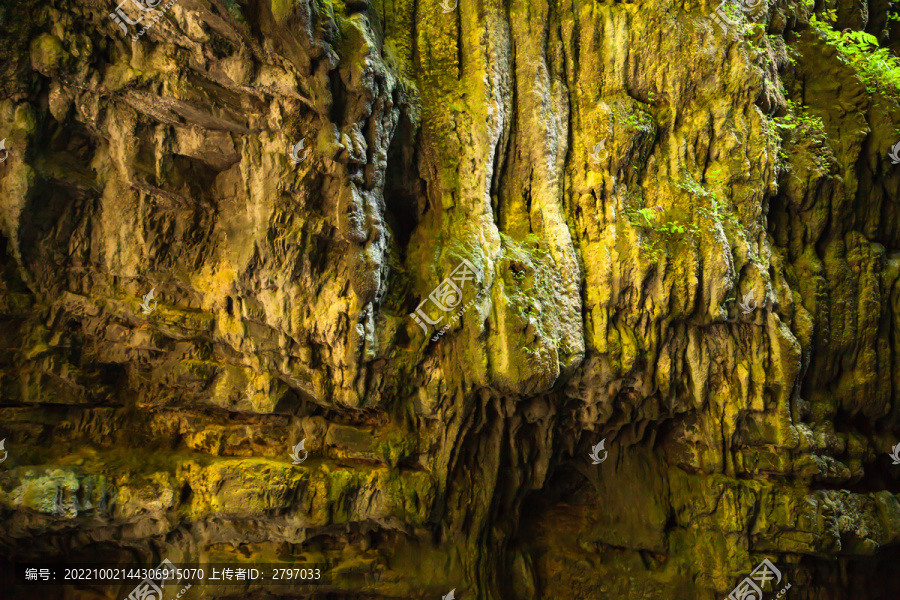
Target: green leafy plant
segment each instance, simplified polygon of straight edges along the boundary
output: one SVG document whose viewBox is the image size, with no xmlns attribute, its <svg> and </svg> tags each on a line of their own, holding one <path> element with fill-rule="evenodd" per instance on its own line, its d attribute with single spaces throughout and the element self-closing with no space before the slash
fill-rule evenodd
<svg viewBox="0 0 900 600">
<path fill-rule="evenodd" d="M 777 126 L 774 120 L 763 118 L 763 134 L 766 138 L 768 147 L 776 147 L 781 155 L 781 135 Z M 788 157 L 785 154 L 784 158 Z"/>
<path fill-rule="evenodd" d="M 654 211 L 648 208 L 642 208 L 635 211 L 636 215 L 643 218 L 647 225 L 652 225 L 655 215 Z"/>
<path fill-rule="evenodd" d="M 687 232 L 689 226 L 682 225 L 672 221 L 667 221 L 669 222 L 664 223 L 659 226 L 659 230 L 665 233 L 672 235 L 679 235 L 683 234 Z"/>
<path fill-rule="evenodd" d="M 785 116 L 776 118 L 776 126 L 782 129 L 795 130 L 824 141 L 825 135 L 824 124 L 820 118 L 809 113 L 806 106 L 798 104 L 787 98 L 788 112 Z"/>
<path fill-rule="evenodd" d="M 647 237 L 649 243 L 641 246 L 641 254 L 648 259 L 655 260 L 661 257 L 671 244 L 681 241 L 685 234 L 693 236 L 700 232 L 694 223 L 680 223 L 673 221 L 662 221 L 661 217 L 664 211 L 661 207 L 649 208 L 642 207 L 640 208 L 629 208 L 625 210 L 625 214 L 634 225 L 641 228 Z"/>
<path fill-rule="evenodd" d="M 540 358 L 540 353 L 538 348 L 526 346 L 522 347 L 523 352 L 527 355 L 527 359 L 529 362 L 536 363 Z"/>
<path fill-rule="evenodd" d="M 722 7 L 724 12 L 731 21 L 738 21 L 742 19 L 743 15 L 742 11 L 739 8 L 736 3 L 728 3 Z"/>
<path fill-rule="evenodd" d="M 771 120 L 767 125 L 767 134 L 774 135 L 779 138 L 779 156 L 786 161 L 789 157 L 787 148 L 805 141 L 811 149 L 813 159 L 818 169 L 822 171 L 828 171 L 827 152 L 827 140 L 823 122 L 820 118 L 808 112 L 806 107 L 787 98 L 788 111 L 785 115 Z"/>
<path fill-rule="evenodd" d="M 836 49 L 843 60 L 854 68 L 869 93 L 880 93 L 900 98 L 900 59 L 894 56 L 888 48 L 881 47 L 874 36 L 863 31 L 836 31 L 831 25 L 836 19 L 834 10 L 823 12 L 822 19 L 814 13 L 810 19 L 810 23 L 825 39 L 827 43 Z"/>
<path fill-rule="evenodd" d="M 765 23 L 753 23 L 748 25 L 745 31 L 745 36 L 744 40 L 750 49 L 757 53 L 765 53 L 766 49 L 758 45 L 756 41 L 763 42 L 765 39 L 764 31 L 767 26 Z"/>
<path fill-rule="evenodd" d="M 673 181 L 675 187 L 698 197 L 711 199 L 715 199 L 715 194 L 703 187 L 699 182 L 695 181 L 688 171 L 682 171 L 679 175 L 679 177 Z"/>
<path fill-rule="evenodd" d="M 529 304 L 525 305 L 519 305 L 518 310 L 519 314 L 526 320 L 527 320 L 533 316 L 536 316 L 538 313 L 534 306 Z"/>
<path fill-rule="evenodd" d="M 699 201 L 695 208 L 697 213 L 713 222 L 717 223 L 725 220 L 729 220 L 736 224 L 738 223 L 737 219 L 734 215 L 727 211 L 725 203 L 713 192 L 707 189 L 693 178 L 687 171 L 682 171 L 677 179 L 673 181 L 675 187 L 693 195 L 695 199 Z M 724 180 L 715 182 L 725 184 Z"/>
<path fill-rule="evenodd" d="M 540 238 L 535 233 L 531 233 L 526 236 L 526 240 L 529 244 L 533 244 L 533 247 L 527 249 L 531 255 L 533 259 L 542 260 L 549 256 L 548 250 L 542 247 Z"/>
<path fill-rule="evenodd" d="M 627 113 L 617 102 L 614 107 L 614 114 L 618 122 L 631 128 L 645 132 L 649 132 L 653 131 L 655 124 L 651 116 L 641 111 L 631 112 Z"/>
<path fill-rule="evenodd" d="M 747 33 L 750 35 L 754 35 L 761 34 L 766 30 L 767 24 L 765 23 L 750 23 L 747 28 Z"/>
</svg>

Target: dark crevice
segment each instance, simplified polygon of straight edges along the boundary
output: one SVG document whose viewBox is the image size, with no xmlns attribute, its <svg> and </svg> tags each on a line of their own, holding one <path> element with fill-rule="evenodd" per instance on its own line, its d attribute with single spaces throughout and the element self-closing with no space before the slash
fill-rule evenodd
<svg viewBox="0 0 900 600">
<path fill-rule="evenodd" d="M 188 504 L 190 502 L 193 495 L 193 491 L 191 487 L 188 482 L 185 482 L 182 487 L 180 493 L 179 500 L 179 504 L 182 505 Z"/>
<path fill-rule="evenodd" d="M 384 197 L 387 221 L 400 250 L 401 259 L 405 258 L 406 250 L 411 236 L 419 222 L 419 198 L 424 197 L 424 186 L 418 174 L 416 151 L 417 129 L 408 112 L 402 108 L 400 116 L 389 147 L 385 174 Z"/>
<path fill-rule="evenodd" d="M 335 124 L 340 131 L 343 126 L 347 108 L 348 98 L 348 93 L 341 76 L 339 69 L 334 69 L 329 72 L 330 89 L 332 96 L 332 102 L 329 116 L 331 123 Z"/>
</svg>

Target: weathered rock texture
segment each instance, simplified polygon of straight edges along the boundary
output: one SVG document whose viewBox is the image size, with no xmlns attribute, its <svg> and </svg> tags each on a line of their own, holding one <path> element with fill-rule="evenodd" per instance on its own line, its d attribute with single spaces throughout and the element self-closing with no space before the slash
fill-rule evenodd
<svg viewBox="0 0 900 600">
<path fill-rule="evenodd" d="M 721 599 L 764 558 L 772 559 L 792 585 L 787 597 L 826 600 L 900 597 L 900 470 L 886 454 L 900 438 L 900 169 L 886 157 L 900 130 L 897 97 L 869 90 L 808 22 L 813 7 L 785 0 L 770 4 L 761 29 L 738 24 L 725 35 L 709 17 L 716 4 L 574 0 L 465 0 L 447 13 L 436 0 L 179 0 L 141 36 L 109 19 L 115 0 L 21 0 L 0 6 L 0 133 L 10 154 L 0 166 L 0 420 L 9 456 L 0 466 L 0 555 L 7 560 L 95 559 L 125 563 L 304 560 L 332 563 L 331 586 L 250 593 L 194 587 L 189 598 L 438 598 L 452 589 L 466 599 Z M 432 342 L 450 316 L 426 302 L 427 332 L 408 315 L 465 259 L 481 273 L 463 287 L 463 315 Z M 817 9 L 836 9 L 840 27 L 868 28 L 891 47 L 900 39 L 887 2 L 841 1 Z M 779 129 L 774 122 L 803 106 L 825 126 Z M 120 598 L 129 589 L 56 589 L 53 598 Z M 311 458 L 294 467 L 287 450 L 303 438 Z M 603 438 L 610 457 L 595 467 L 587 454 Z M 287 153 L 302 138 L 309 155 L 296 166 Z M 160 304 L 148 315 L 138 305 L 152 288 Z M 738 305 L 751 292 L 759 307 L 747 314 Z M 134 21 L 140 13 L 130 1 L 123 9 Z"/>
</svg>

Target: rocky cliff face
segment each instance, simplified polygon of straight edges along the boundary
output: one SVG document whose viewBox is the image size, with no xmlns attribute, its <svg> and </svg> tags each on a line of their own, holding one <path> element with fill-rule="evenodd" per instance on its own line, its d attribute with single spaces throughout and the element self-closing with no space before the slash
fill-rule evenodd
<svg viewBox="0 0 900 600">
<path fill-rule="evenodd" d="M 332 565 L 331 584 L 242 597 L 439 598 L 452 588 L 464 599 L 719 599 L 768 557 L 791 586 L 787 597 L 824 600 L 885 599 L 900 596 L 900 471 L 887 454 L 900 439 L 900 169 L 887 155 L 900 136 L 900 108 L 891 57 L 856 52 L 839 30 L 866 31 L 888 49 L 900 41 L 893 5 L 883 1 L 808 4 L 783 0 L 730 6 L 717 26 L 712 3 L 491 0 L 176 0 L 164 3 L 99 1 L 24 0 L 0 7 L 0 134 L 9 156 L 0 164 L 0 432 L 9 458 L 0 464 L 0 554 L 6 561 L 101 560 L 118 564 L 306 560 Z M 67 588 L 45 592 L 53 598 L 120 598 L 128 588 Z M 232 598 L 235 592 L 194 586 L 190 598 Z M 295 466 L 287 453 L 302 440 L 309 458 Z"/>
</svg>

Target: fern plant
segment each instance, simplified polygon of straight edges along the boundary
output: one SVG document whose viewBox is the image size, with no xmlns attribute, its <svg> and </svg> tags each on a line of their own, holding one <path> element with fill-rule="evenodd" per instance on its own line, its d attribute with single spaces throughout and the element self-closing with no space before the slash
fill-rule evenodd
<svg viewBox="0 0 900 600">
<path fill-rule="evenodd" d="M 900 59 L 893 55 L 889 49 L 880 46 L 876 37 L 863 31 L 837 31 L 830 25 L 835 19 L 834 10 L 826 12 L 821 20 L 815 13 L 810 20 L 810 24 L 823 35 L 827 43 L 835 48 L 843 60 L 853 67 L 870 93 L 878 92 L 895 97 L 900 96 Z"/>
</svg>

